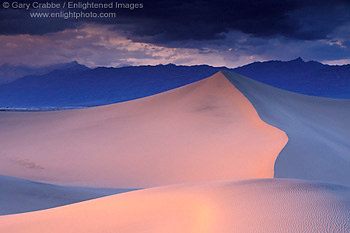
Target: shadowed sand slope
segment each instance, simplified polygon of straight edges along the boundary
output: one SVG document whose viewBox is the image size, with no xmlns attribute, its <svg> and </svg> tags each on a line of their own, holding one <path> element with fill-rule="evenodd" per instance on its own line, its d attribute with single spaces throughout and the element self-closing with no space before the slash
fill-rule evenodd
<svg viewBox="0 0 350 233">
<path fill-rule="evenodd" d="M 53 185 L 23 180 L 5 176 L 0 176 L 0 215 L 19 213 L 50 208 L 69 204 L 90 199 L 123 192 L 129 191 L 131 190 L 115 189 L 89 188 L 77 187 L 69 187 Z"/>
<path fill-rule="evenodd" d="M 170 184 L 214 180 L 265 178 L 273 177 L 273 167 L 276 158 L 287 141 L 285 133 L 263 122 L 251 104 L 220 72 L 215 75 L 193 84 L 147 98 L 106 106 L 86 109 L 52 112 L 0 112 L 0 171 L 6 175 L 44 182 L 74 185 L 114 187 L 146 187 Z"/>
<path fill-rule="evenodd" d="M 188 186 L 174 186 L 144 190 L 111 196 L 62 207 L 30 213 L 0 217 L 0 232 L 22 233 L 59 232 L 71 233 L 80 232 L 90 233 L 105 232 L 174 233 L 184 232 L 199 233 L 257 232 L 261 233 L 284 232 L 350 232 L 350 191 L 348 187 L 290 180 L 267 179 L 269 180 L 255 180 L 235 182 L 225 182 Z"/>
<path fill-rule="evenodd" d="M 242 76 L 223 71 L 223 73 L 252 103 L 262 119 L 269 124 L 274 126 L 282 130 L 287 133 L 289 140 L 287 144 L 281 152 L 276 161 L 275 168 L 275 177 L 286 178 L 296 178 L 313 180 L 317 180 L 346 185 L 350 185 L 350 100 L 341 100 L 307 96 L 294 93 L 271 87 Z"/>
</svg>

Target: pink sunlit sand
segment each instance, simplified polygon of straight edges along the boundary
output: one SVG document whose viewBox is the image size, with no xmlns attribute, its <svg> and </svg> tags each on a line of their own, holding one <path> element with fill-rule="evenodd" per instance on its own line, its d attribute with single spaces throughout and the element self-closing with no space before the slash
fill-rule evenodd
<svg viewBox="0 0 350 233">
<path fill-rule="evenodd" d="M 347 136 L 348 119 L 344 117 L 349 101 L 310 97 L 287 92 L 252 81 L 242 76 L 225 72 L 220 72 L 212 76 L 191 84 L 156 95 L 126 102 L 91 108 L 50 112 L 0 112 L 0 140 L 1 144 L 0 169 L 8 176 L 54 184 L 50 187 L 40 183 L 26 183 L 20 180 L 11 180 L 18 188 L 20 195 L 12 196 L 7 192 L 2 192 L 12 204 L 24 199 L 31 203 L 25 206 L 32 209 L 39 204 L 49 209 L 27 212 L 18 205 L 13 212 L 19 214 L 0 216 L 0 232 L 12 233 L 61 232 L 80 232 L 93 233 L 106 232 L 137 233 L 141 232 L 158 233 L 187 232 L 191 233 L 236 232 L 350 232 L 350 188 L 346 186 L 317 181 L 285 179 L 274 179 L 276 168 L 285 170 L 292 174 L 299 174 L 300 166 L 311 166 L 310 171 L 322 171 L 322 166 L 318 165 L 313 145 L 322 141 L 324 146 L 347 162 L 346 143 L 339 135 Z M 145 188 L 140 190 L 99 198 L 94 189 L 86 189 L 97 199 L 85 201 L 87 195 L 84 190 L 54 185 L 125 188 Z M 58 189 L 62 194 L 78 203 L 57 207 L 66 204 L 62 198 L 54 197 L 51 202 L 26 193 L 25 188 L 29 186 L 46 192 Z M 279 164 L 278 159 L 281 154 L 291 159 L 295 153 L 306 157 L 303 164 Z M 315 118 L 312 109 L 317 109 L 332 118 Z M 344 184 L 344 177 L 337 173 L 330 177 L 338 183 Z M 327 149 L 317 154 L 327 159 Z M 286 132 L 271 125 L 284 126 Z M 314 177 L 324 181 L 328 175 Z M 328 132 L 327 142 L 321 132 Z M 10 188 L 11 178 L 4 178 Z M 334 166 L 331 160 L 326 160 L 330 165 Z M 321 110 L 320 105 L 327 107 Z"/>
<path fill-rule="evenodd" d="M 35 233 L 39 232 L 66 233 L 84 232 L 88 233 L 115 232 L 132 233 L 136 232 L 149 233 L 159 232 L 174 233 L 182 232 L 199 233 L 222 232 L 260 232 L 264 233 L 277 232 L 349 232 L 350 228 L 349 210 L 350 206 L 350 189 L 345 187 L 326 184 L 291 180 L 261 179 L 235 182 L 218 182 L 193 185 L 172 186 L 131 192 L 52 209 L 17 215 L 0 217 L 0 231 L 15 233 Z"/>
<path fill-rule="evenodd" d="M 2 152 L 0 158 L 0 168 L 6 175 L 33 180 L 58 184 L 126 188 L 140 188 L 202 181 L 262 178 L 273 178 L 274 161 L 288 140 L 284 132 L 263 122 L 250 102 L 219 72 L 211 77 L 193 84 L 150 97 L 106 106 L 85 109 L 53 112 L 24 113 L 0 112 L 0 137 Z"/>
</svg>

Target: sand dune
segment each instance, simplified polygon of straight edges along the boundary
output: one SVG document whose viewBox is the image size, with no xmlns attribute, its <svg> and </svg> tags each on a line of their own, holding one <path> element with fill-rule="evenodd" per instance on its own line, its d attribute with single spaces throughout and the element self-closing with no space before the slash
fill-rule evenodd
<svg viewBox="0 0 350 233">
<path fill-rule="evenodd" d="M 53 112 L 0 112 L 0 171 L 6 175 L 59 184 L 114 187 L 148 187 L 180 183 L 205 182 L 201 184 L 191 185 L 187 184 L 135 191 L 44 210 L 0 217 L 0 232 L 10 233 L 71 232 L 95 233 L 100 232 L 143 232 L 156 233 L 189 232 L 193 233 L 234 232 L 350 232 L 350 187 L 307 181 L 255 178 L 290 177 L 330 181 L 341 184 L 350 184 L 349 129 L 350 101 L 310 97 L 279 90 L 229 72 L 221 72 L 211 77 L 184 87 L 142 99 L 95 108 Z M 4 177 L 0 177 L 2 201 L 0 211 L 12 204 L 20 206 L 18 200 L 27 202 L 23 207 L 38 206 L 46 209 L 47 204 L 62 203 L 62 199 L 72 199 L 88 195 L 87 190 L 46 185 Z M 252 179 L 243 181 L 218 181 L 216 180 Z"/>
<path fill-rule="evenodd" d="M 278 157 L 275 166 L 275 177 L 286 178 L 296 178 L 312 180 L 318 180 L 337 184 L 350 185 L 350 100 L 331 99 L 302 95 L 271 87 L 242 76 L 223 71 L 225 75 L 252 103 L 262 119 L 269 124 L 277 127 L 287 133 L 289 140 L 287 144 Z"/>
<path fill-rule="evenodd" d="M 86 233 L 109 232 L 127 233 L 131 232 L 170 233 L 187 232 L 196 233 L 257 232 L 261 233 L 284 232 L 350 232 L 350 189 L 346 187 L 327 184 L 306 182 L 291 180 L 264 179 L 237 182 L 222 182 L 207 184 L 157 188 L 126 193 L 42 211 L 9 216 L 0 216 L 0 232 L 22 233 L 59 232 L 71 233 L 82 232 Z"/>
<path fill-rule="evenodd" d="M 106 189 L 75 187 L 67 187 L 35 182 L 4 176 L 0 176 L 0 215 L 19 213 L 50 208 L 69 204 L 82 201 L 118 193 L 125 192 L 131 190 L 115 189 Z"/>
<path fill-rule="evenodd" d="M 168 92 L 137 100 L 107 106 L 85 109 L 54 112 L 0 112 L 0 170 L 4 175 L 51 183 L 72 185 L 133 188 L 213 180 L 222 180 L 264 178 L 273 177 L 274 161 L 288 140 L 285 133 L 263 122 L 251 104 L 222 74 L 219 73 L 209 78 Z"/>
</svg>

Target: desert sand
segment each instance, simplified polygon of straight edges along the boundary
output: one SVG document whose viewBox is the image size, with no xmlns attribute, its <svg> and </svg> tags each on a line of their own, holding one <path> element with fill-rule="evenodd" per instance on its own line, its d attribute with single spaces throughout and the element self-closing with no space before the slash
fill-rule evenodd
<svg viewBox="0 0 350 233">
<path fill-rule="evenodd" d="M 315 97 L 293 93 L 279 89 L 263 84 L 242 76 L 223 71 L 223 73 L 249 100 L 253 104 L 259 115 L 265 122 L 282 130 L 287 134 L 289 139 L 287 144 L 283 149 L 276 160 L 275 169 L 275 177 L 284 178 L 293 178 L 323 181 L 337 184 L 350 185 L 350 100 L 331 99 L 327 98 Z"/>
<path fill-rule="evenodd" d="M 92 188 L 61 186 L 36 182 L 4 176 L 0 176 L 0 215 L 12 214 L 32 211 L 56 207 L 87 200 L 114 194 L 130 191 L 125 189 Z"/>
<path fill-rule="evenodd" d="M 227 232 L 350 232 L 350 188 L 339 184 L 348 185 L 350 178 L 349 165 L 350 105 L 348 100 L 337 100 L 305 96 L 281 90 L 256 82 L 245 77 L 224 71 L 204 80 L 160 94 L 132 101 L 94 108 L 51 112 L 0 112 L 0 169 L 3 174 L 37 181 L 79 186 L 131 188 L 142 187 L 153 187 L 43 210 L 4 216 L 0 216 L 0 233 L 69 232 L 173 233 L 184 232 L 198 233 Z M 47 205 L 47 200 L 41 196 L 30 195 L 24 191 L 34 188 L 35 193 L 54 193 L 63 197 L 81 197 L 97 190 L 40 184 L 6 177 L 2 177 L 1 183 L 8 184 L 0 194 L 13 202 L 19 199 L 33 201 L 33 205 Z M 273 177 L 286 177 L 301 178 L 306 180 L 280 179 L 264 179 Z M 11 187 L 17 187 L 19 195 L 11 197 Z M 318 182 L 309 180 L 329 181 L 336 184 Z M 162 187 L 156 187 L 170 184 L 181 184 Z"/>
<path fill-rule="evenodd" d="M 211 77 L 195 83 L 160 94 L 137 100 L 105 106 L 85 109 L 50 112 L 0 112 L 0 169 L 3 174 L 14 177 L 56 184 L 99 187 L 138 188 L 203 181 L 264 178 L 273 178 L 274 161 L 288 140 L 284 132 L 263 122 L 251 104 L 225 77 L 221 72 Z"/>
<path fill-rule="evenodd" d="M 54 233 L 74 233 L 78 232 L 91 233 L 109 232 L 136 233 L 150 233 L 161 232 L 171 233 L 188 232 L 192 233 L 235 232 L 258 232 L 262 233 L 283 232 L 350 232 L 350 191 L 348 187 L 302 181 L 270 179 L 261 179 L 235 182 L 218 182 L 195 185 L 183 185 L 136 191 L 112 196 L 42 211 L 9 216 L 0 216 L 0 232 L 23 233 L 49 232 Z"/>
</svg>

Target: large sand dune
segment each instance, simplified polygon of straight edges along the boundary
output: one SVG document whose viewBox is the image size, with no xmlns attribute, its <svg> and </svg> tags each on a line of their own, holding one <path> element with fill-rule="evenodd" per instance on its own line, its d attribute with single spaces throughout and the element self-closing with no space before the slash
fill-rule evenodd
<svg viewBox="0 0 350 233">
<path fill-rule="evenodd" d="M 109 232 L 128 233 L 177 233 L 181 232 L 202 233 L 257 232 L 261 233 L 282 232 L 350 232 L 350 191 L 348 187 L 291 180 L 284 180 L 268 179 L 266 180 L 254 180 L 235 182 L 222 182 L 207 184 L 187 186 L 175 186 L 131 192 L 42 211 L 9 216 L 0 216 L 0 232 L 23 233 L 57 232 L 74 233 L 78 232 L 91 233 Z"/>
<path fill-rule="evenodd" d="M 148 187 L 179 183 L 183 185 L 154 188 L 120 194 L 44 210 L 0 217 L 0 231 L 5 233 L 70 232 L 170 233 L 175 232 L 207 233 L 218 232 L 350 232 L 350 187 L 307 181 L 255 178 L 290 177 L 328 181 L 341 184 L 350 184 L 349 127 L 350 101 L 309 97 L 280 90 L 228 72 L 223 72 L 193 84 L 147 98 L 95 108 L 53 112 L 0 112 L 0 170 L 2 174 L 34 180 L 61 184 L 114 187 Z M 92 190 L 48 185 L 0 176 L 1 194 L 0 211 L 10 205 L 20 206 L 17 201 L 26 201 L 25 208 L 40 206 L 38 209 L 52 207 L 53 200 L 60 202 L 67 197 L 71 203 L 86 195 L 97 195 Z M 196 186 L 182 183 L 206 181 Z M 251 179 L 243 181 L 218 181 L 216 180 Z"/>
<path fill-rule="evenodd" d="M 273 177 L 273 168 L 276 157 L 287 142 L 285 133 L 263 122 L 251 104 L 225 77 L 221 72 L 211 77 L 193 84 L 147 98 L 106 106 L 86 109 L 52 112 L 0 112 L 0 173 L 15 177 L 60 184 L 125 188 L 145 187 L 201 181 L 261 178 Z"/>
<path fill-rule="evenodd" d="M 224 75 L 248 98 L 258 112 L 261 118 L 270 125 L 277 127 L 287 133 L 289 140 L 287 144 L 278 157 L 275 166 L 275 177 L 286 178 L 296 178 L 322 181 L 346 185 L 350 185 L 350 100 L 330 99 L 303 95 L 281 90 L 229 72 L 223 71 Z"/>
<path fill-rule="evenodd" d="M 131 190 L 115 189 L 89 188 L 79 187 L 70 187 L 53 185 L 25 180 L 4 176 L 0 176 L 0 215 L 19 213 L 50 208 L 69 204 L 86 200 L 123 192 L 129 191 Z"/>
</svg>

